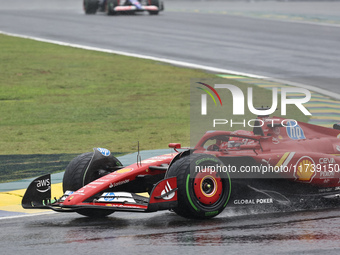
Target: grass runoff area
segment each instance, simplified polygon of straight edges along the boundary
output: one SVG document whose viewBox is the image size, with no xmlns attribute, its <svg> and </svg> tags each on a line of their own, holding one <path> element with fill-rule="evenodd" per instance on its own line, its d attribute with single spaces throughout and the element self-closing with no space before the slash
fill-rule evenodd
<svg viewBox="0 0 340 255">
<path fill-rule="evenodd" d="M 93 147 L 104 147 L 119 155 L 137 151 L 137 141 L 139 141 L 141 150 L 166 148 L 169 142 L 178 142 L 185 146 L 190 144 L 190 79 L 213 78 L 217 76 L 203 71 L 181 68 L 158 62 L 106 53 L 85 50 L 39 42 L 32 40 L 0 35 L 0 161 L 0 182 L 36 176 L 43 174 L 63 171 L 69 161 L 78 154 L 91 151 Z M 228 83 L 237 85 L 245 91 L 249 85 L 227 80 Z M 260 94 L 268 93 L 268 105 L 271 105 L 271 92 L 258 88 Z"/>
</svg>

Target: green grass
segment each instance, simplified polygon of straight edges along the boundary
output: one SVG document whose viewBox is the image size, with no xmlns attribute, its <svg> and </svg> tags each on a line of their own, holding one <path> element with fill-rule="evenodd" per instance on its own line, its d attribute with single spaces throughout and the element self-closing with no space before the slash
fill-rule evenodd
<svg viewBox="0 0 340 255">
<path fill-rule="evenodd" d="M 141 149 L 165 148 L 169 142 L 174 141 L 189 145 L 189 86 L 191 77 L 213 77 L 213 75 L 199 71 L 174 67 L 157 62 L 110 54 L 77 49 L 0 35 L 0 142 L 1 154 L 50 154 L 84 152 L 98 146 L 106 147 L 114 151 L 128 152 L 136 150 L 137 141 L 140 141 Z"/>
</svg>

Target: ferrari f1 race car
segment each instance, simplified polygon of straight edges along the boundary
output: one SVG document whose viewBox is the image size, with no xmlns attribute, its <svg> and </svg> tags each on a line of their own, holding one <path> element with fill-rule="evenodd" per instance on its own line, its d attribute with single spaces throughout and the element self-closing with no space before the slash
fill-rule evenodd
<svg viewBox="0 0 340 255">
<path fill-rule="evenodd" d="M 157 15 L 159 12 L 164 10 L 164 5 L 162 1 L 158 0 L 83 0 L 83 8 L 86 14 L 95 14 L 97 11 L 104 12 L 108 15 L 114 15 L 120 13 L 134 13 L 139 12 L 148 11 L 150 15 Z"/>
<path fill-rule="evenodd" d="M 135 164 L 125 166 L 106 149 L 96 148 L 91 152 L 80 155 L 71 161 L 67 167 L 63 179 L 64 196 L 51 199 L 51 184 L 50 175 L 39 177 L 30 184 L 22 200 L 22 207 L 29 209 L 50 209 L 60 212 L 76 212 L 82 215 L 93 217 L 104 217 L 116 211 L 143 212 L 152 212 L 160 210 L 171 210 L 183 217 L 201 219 L 214 217 L 225 209 L 252 208 L 259 210 L 275 209 L 284 210 L 298 209 L 303 210 L 338 206 L 340 199 L 340 126 L 336 124 L 333 129 L 281 118 L 258 116 L 253 131 L 207 131 L 193 149 L 183 149 L 180 144 L 174 143 L 168 144 L 175 152 L 142 160 L 138 156 Z"/>
</svg>

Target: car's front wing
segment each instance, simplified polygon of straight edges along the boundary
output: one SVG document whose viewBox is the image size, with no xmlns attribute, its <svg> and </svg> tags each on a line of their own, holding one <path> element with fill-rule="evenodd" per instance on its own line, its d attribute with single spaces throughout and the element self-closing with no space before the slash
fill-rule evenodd
<svg viewBox="0 0 340 255">
<path fill-rule="evenodd" d="M 73 191 L 66 191 L 62 198 L 51 200 L 51 184 L 50 175 L 48 174 L 35 179 L 28 188 L 23 198 L 22 203 L 23 208 L 28 209 L 51 209 L 60 212 L 74 212 L 85 209 L 102 209 L 116 211 L 147 212 L 151 212 L 161 210 L 165 210 L 173 208 L 177 206 L 177 182 L 176 177 L 174 177 L 162 180 L 155 185 L 149 197 L 127 192 L 103 192 L 97 196 L 94 197 L 73 205 L 64 205 L 65 200 L 71 201 L 73 197 Z"/>
</svg>

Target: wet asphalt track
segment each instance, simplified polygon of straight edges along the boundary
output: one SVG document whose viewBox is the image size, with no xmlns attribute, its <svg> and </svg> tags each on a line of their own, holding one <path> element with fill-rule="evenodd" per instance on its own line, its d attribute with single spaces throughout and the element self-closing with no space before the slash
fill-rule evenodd
<svg viewBox="0 0 340 255">
<path fill-rule="evenodd" d="M 340 92 L 340 80 L 339 27 L 281 21 L 275 16 L 273 20 L 250 17 L 249 12 L 257 11 L 256 3 L 247 3 L 243 6 L 238 3 L 223 2 L 218 4 L 201 2 L 194 8 L 186 2 L 171 2 L 165 4 L 169 11 L 157 17 L 145 15 L 107 17 L 101 14 L 93 16 L 84 16 L 81 9 L 81 1 L 67 0 L 14 0 L 8 1 L 0 0 L 0 30 L 2 31 L 73 43 L 162 57 L 274 77 L 321 87 L 336 92 Z M 340 210 L 323 210 L 323 211 L 261 214 L 225 212 L 216 218 L 208 221 L 192 221 L 181 218 L 170 212 L 161 212 L 150 214 L 116 213 L 106 219 L 92 220 L 73 214 L 51 214 L 18 218 L 0 218 L 0 254 L 127 254 L 143 254 L 147 253 L 170 254 L 298 254 L 304 252 L 311 254 L 340 254 Z M 285 7 L 278 10 L 277 3 L 262 4 L 261 11 L 292 14 L 297 13 L 334 17 L 336 2 L 328 9 L 313 2 L 307 8 L 298 4 L 290 8 L 284 3 L 280 3 Z M 244 10 L 246 17 L 232 15 L 218 14 L 222 7 L 226 10 Z M 213 13 L 204 13 L 208 6 Z"/>
<path fill-rule="evenodd" d="M 237 216 L 233 213 L 224 212 L 216 218 L 205 221 L 186 220 L 170 212 L 161 212 L 149 214 L 115 213 L 106 219 L 94 220 L 72 214 L 58 214 L 54 213 L 46 215 L 12 219 L 0 219 L 1 230 L 0 235 L 1 254 L 93 254 L 217 254 L 339 254 L 340 248 L 339 210 L 326 210 L 324 211 L 266 214 L 254 215 L 250 214 Z"/>
</svg>

